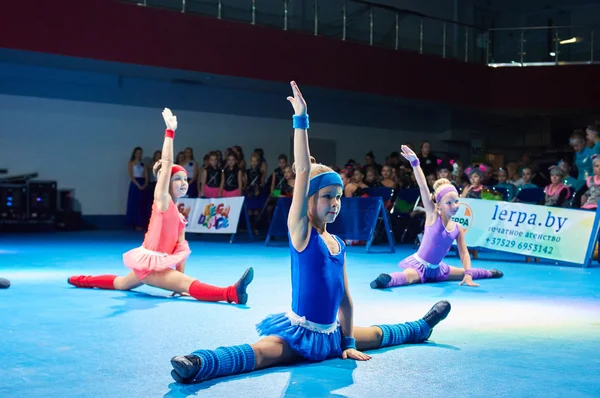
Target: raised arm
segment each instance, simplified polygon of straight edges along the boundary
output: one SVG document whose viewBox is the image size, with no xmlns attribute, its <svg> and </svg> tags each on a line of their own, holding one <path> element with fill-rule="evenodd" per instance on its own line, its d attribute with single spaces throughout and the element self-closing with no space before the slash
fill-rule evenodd
<svg viewBox="0 0 600 398">
<path fill-rule="evenodd" d="M 294 157 L 296 178 L 294 188 L 292 201 L 288 217 L 288 226 L 292 242 L 296 249 L 303 247 L 309 232 L 308 225 L 307 206 L 308 208 L 307 198 L 309 187 L 310 170 L 311 164 L 307 130 L 308 124 L 307 105 L 296 83 L 292 81 L 291 86 L 293 93 L 293 97 L 286 98 L 291 102 L 295 112 L 294 119 Z"/>
<path fill-rule="evenodd" d="M 418 158 L 416 154 L 406 145 L 402 145 L 401 149 L 402 153 L 401 152 L 402 156 L 406 158 L 410 163 L 413 168 L 413 172 L 415 173 L 415 178 L 419 186 L 423 206 L 427 214 L 431 214 L 434 210 L 434 205 L 431 199 L 430 192 L 427 183 L 426 178 L 420 166 Z"/>
<path fill-rule="evenodd" d="M 170 204 L 171 198 L 169 193 L 171 169 L 173 165 L 173 141 L 176 129 L 177 129 L 177 118 L 172 113 L 170 109 L 165 108 L 162 114 L 167 128 L 164 139 L 161 157 L 161 169 L 157 179 L 157 183 L 154 194 L 154 199 L 159 209 L 163 212 L 167 210 Z"/>
</svg>

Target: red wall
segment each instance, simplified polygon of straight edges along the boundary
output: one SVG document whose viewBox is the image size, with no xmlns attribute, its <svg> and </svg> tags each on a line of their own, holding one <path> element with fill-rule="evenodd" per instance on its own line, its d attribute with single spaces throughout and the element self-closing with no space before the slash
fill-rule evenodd
<svg viewBox="0 0 600 398">
<path fill-rule="evenodd" d="M 600 109 L 600 65 L 573 65 L 569 66 L 507 68 L 490 68 L 491 76 L 490 104 L 493 108 L 567 111 L 594 110 Z"/>
<path fill-rule="evenodd" d="M 5 2 L 0 13 L 0 47 L 112 61 L 277 81 L 297 80 L 300 84 L 480 107 L 531 109 L 600 108 L 600 96 L 594 94 L 591 89 L 600 86 L 600 68 L 595 66 L 538 68 L 505 68 L 491 69 L 486 66 L 373 47 L 295 32 L 286 32 L 199 16 L 120 3 L 115 0 L 31 0 Z"/>
</svg>

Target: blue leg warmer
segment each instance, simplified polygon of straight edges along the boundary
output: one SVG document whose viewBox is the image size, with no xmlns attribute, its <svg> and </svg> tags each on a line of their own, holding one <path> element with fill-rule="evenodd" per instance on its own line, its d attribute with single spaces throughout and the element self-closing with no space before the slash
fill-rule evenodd
<svg viewBox="0 0 600 398">
<path fill-rule="evenodd" d="M 201 368 L 193 380 L 197 381 L 202 381 L 218 377 L 238 374 L 254 370 L 256 360 L 254 352 L 250 345 L 244 343 L 244 345 L 225 347 L 220 347 L 214 350 L 199 350 L 192 353 L 200 358 L 202 362 Z"/>
<path fill-rule="evenodd" d="M 427 323 L 422 319 L 417 321 L 400 324 L 386 325 L 376 325 L 382 330 L 383 334 L 382 341 L 380 347 L 394 346 L 409 343 L 418 343 L 426 340 L 430 334 L 431 330 Z"/>
</svg>

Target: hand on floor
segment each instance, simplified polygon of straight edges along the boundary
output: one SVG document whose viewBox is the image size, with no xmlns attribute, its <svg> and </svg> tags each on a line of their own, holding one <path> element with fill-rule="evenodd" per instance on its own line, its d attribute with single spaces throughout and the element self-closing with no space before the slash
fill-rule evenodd
<svg viewBox="0 0 600 398">
<path fill-rule="evenodd" d="M 464 284 L 468 285 L 466 286 L 476 287 L 481 286 L 478 284 L 473 282 L 472 278 L 473 277 L 469 275 L 465 275 L 462 281 L 459 285 L 460 286 Z"/>
<path fill-rule="evenodd" d="M 354 349 L 346 349 L 342 354 L 342 359 L 348 359 L 348 358 L 357 360 L 364 361 L 371 359 L 371 356 L 370 356 L 359 351 Z"/>
</svg>

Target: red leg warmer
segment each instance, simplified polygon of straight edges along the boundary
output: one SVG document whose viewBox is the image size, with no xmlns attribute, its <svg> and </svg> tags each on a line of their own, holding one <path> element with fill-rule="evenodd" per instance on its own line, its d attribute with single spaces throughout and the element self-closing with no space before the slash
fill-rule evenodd
<svg viewBox="0 0 600 398">
<path fill-rule="evenodd" d="M 114 290 L 114 281 L 117 276 L 115 275 L 110 275 L 88 276 L 81 275 L 79 276 L 73 276 L 68 279 L 68 282 L 72 285 L 82 288 L 94 288 L 107 289 Z"/>
</svg>

